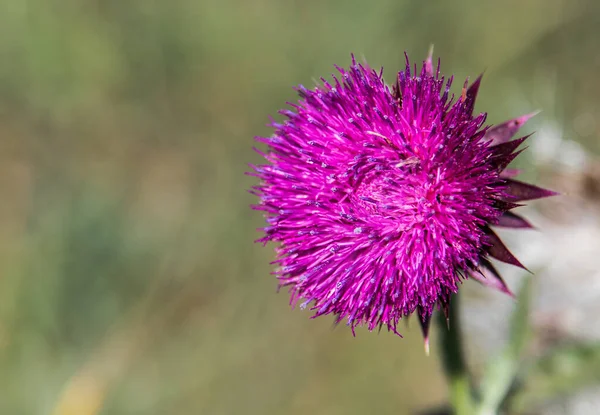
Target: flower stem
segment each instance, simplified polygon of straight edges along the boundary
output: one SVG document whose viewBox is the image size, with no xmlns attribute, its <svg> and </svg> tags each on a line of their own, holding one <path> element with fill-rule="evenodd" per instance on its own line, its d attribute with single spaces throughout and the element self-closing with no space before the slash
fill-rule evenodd
<svg viewBox="0 0 600 415">
<path fill-rule="evenodd" d="M 461 340 L 461 332 L 459 312 L 458 308 L 459 299 L 458 295 L 454 295 L 449 306 L 448 321 L 442 313 L 438 313 L 438 322 L 440 330 L 440 351 L 443 368 L 449 383 L 451 405 L 454 411 L 454 415 L 472 415 L 475 407 L 471 385 L 471 381 L 463 350 L 463 346 Z"/>
</svg>

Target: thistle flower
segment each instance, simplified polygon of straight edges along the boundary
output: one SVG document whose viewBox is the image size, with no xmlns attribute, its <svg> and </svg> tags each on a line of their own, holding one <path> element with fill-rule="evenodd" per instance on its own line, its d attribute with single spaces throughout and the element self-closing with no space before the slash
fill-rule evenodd
<svg viewBox="0 0 600 415">
<path fill-rule="evenodd" d="M 430 318 L 436 306 L 447 312 L 451 297 L 468 276 L 509 294 L 509 289 L 491 263 L 492 258 L 524 268 L 505 246 L 489 225 L 517 228 L 531 228 L 526 220 L 510 211 L 521 201 L 545 197 L 555 193 L 512 179 L 516 172 L 506 168 L 520 152 L 519 147 L 527 137 L 511 140 L 517 131 L 533 114 L 525 115 L 490 128 L 484 125 L 486 114 L 472 115 L 481 77 L 470 85 L 466 81 L 459 97 L 450 94 L 452 77 L 446 80 L 440 73 L 439 60 L 435 74 L 430 55 L 418 72 L 408 61 L 391 88 L 383 81 L 383 70 L 377 72 L 353 59 L 349 71 L 336 67 L 340 75 L 312 89 L 298 86 L 300 100 L 288 110 L 279 111 L 287 119 L 283 124 L 272 121 L 273 136 L 256 138 L 268 146 L 268 152 L 257 151 L 267 160 L 267 164 L 251 167 L 262 182 L 251 191 L 261 199 L 254 208 L 265 212 L 267 225 L 260 242 L 278 241 L 275 273 L 281 286 L 290 286 L 291 305 L 310 306 L 317 316 L 334 313 L 336 324 L 346 319 L 353 332 L 358 325 L 366 325 L 369 330 L 384 326 L 398 335 L 397 324 L 402 317 L 417 313 L 427 342 Z"/>
</svg>

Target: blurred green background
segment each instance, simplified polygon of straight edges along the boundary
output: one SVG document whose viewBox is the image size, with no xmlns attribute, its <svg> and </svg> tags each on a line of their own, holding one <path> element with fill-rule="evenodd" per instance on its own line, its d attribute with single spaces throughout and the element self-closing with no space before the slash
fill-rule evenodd
<svg viewBox="0 0 600 415">
<path fill-rule="evenodd" d="M 417 325 L 404 329 L 405 338 L 359 330 L 356 338 L 343 326 L 332 331 L 332 318 L 309 319 L 309 311 L 290 310 L 286 293 L 276 294 L 276 280 L 269 274 L 272 249 L 253 244 L 263 219 L 247 207 L 254 199 L 246 191 L 255 181 L 243 173 L 260 158 L 251 150 L 254 135 L 268 135 L 267 118 L 296 97 L 291 87 L 333 73 L 333 64 L 347 66 L 352 52 L 375 67 L 385 66 L 388 82 L 402 65 L 406 50 L 414 61 L 423 59 L 431 42 L 445 72 L 455 74 L 459 80 L 486 71 L 478 108 L 494 123 L 540 108 L 545 111 L 537 118 L 558 121 L 566 137 L 583 143 L 592 153 L 600 150 L 595 121 L 600 113 L 600 3 L 596 0 L 419 1 L 203 0 L 5 0 L 0 3 L 0 414 L 400 414 L 444 403 L 447 394 L 436 357 L 425 357 Z"/>
</svg>

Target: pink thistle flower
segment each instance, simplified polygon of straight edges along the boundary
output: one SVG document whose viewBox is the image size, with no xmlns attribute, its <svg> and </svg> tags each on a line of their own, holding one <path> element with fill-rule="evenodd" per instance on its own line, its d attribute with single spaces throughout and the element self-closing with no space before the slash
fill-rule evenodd
<svg viewBox="0 0 600 415">
<path fill-rule="evenodd" d="M 462 281 L 470 276 L 484 284 L 510 294 L 508 287 L 488 259 L 492 258 L 524 268 L 505 246 L 489 225 L 529 229 L 529 222 L 510 211 L 521 201 L 554 195 L 551 191 L 514 180 L 507 166 L 521 152 L 517 149 L 527 137 L 510 140 L 531 115 L 526 115 L 491 128 L 484 126 L 486 114 L 472 115 L 481 77 L 470 85 L 466 82 L 459 98 L 449 93 L 453 77 L 445 80 L 438 67 L 434 74 L 430 57 L 424 62 L 421 71 L 412 70 L 407 57 L 405 70 L 399 72 L 392 88 L 385 84 L 382 74 L 353 59 L 349 71 L 337 67 L 340 75 L 311 90 L 301 86 L 297 89 L 301 99 L 288 110 L 279 111 L 288 119 L 283 124 L 272 122 L 274 135 L 256 139 L 267 145 L 266 164 L 252 167 L 261 183 L 251 191 L 261 199 L 254 209 L 265 211 L 267 225 L 260 242 L 278 241 L 275 273 L 281 286 L 290 286 L 291 305 L 310 306 L 317 316 L 334 313 L 337 324 L 345 319 L 352 330 L 363 323 L 370 330 L 384 326 L 398 335 L 397 324 L 405 316 L 417 313 L 427 341 L 430 318 L 436 306 L 447 312 L 452 295 L 457 292 Z"/>
</svg>

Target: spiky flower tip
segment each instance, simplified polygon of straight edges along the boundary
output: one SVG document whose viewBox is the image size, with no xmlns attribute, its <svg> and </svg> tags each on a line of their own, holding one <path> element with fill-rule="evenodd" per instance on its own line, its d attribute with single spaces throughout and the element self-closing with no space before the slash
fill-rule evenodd
<svg viewBox="0 0 600 415">
<path fill-rule="evenodd" d="M 371 330 L 385 326 L 396 334 L 399 319 L 417 312 L 427 342 L 429 322 L 436 305 L 447 313 L 449 302 L 463 280 L 470 277 L 509 294 L 509 289 L 490 262 L 492 258 L 524 268 L 503 244 L 490 225 L 518 228 L 531 228 L 527 221 L 510 211 L 521 201 L 549 196 L 555 193 L 512 179 L 516 172 L 505 169 L 519 153 L 518 148 L 527 137 L 511 140 L 517 131 L 533 114 L 522 116 L 491 128 L 484 126 L 486 114 L 472 115 L 481 77 L 470 85 L 466 81 L 460 97 L 449 94 L 452 78 L 441 77 L 439 61 L 434 74 L 430 55 L 419 72 L 407 62 L 390 90 L 381 74 L 353 59 L 349 71 L 336 67 L 340 75 L 312 89 L 297 87 L 300 101 L 280 113 L 288 119 L 283 124 L 272 122 L 274 135 L 256 139 L 267 145 L 266 164 L 252 167 L 261 184 L 251 190 L 261 201 L 254 208 L 265 212 L 267 225 L 260 242 L 278 241 L 275 273 L 281 286 L 291 286 L 291 304 L 303 308 L 310 304 L 315 317 L 334 313 L 337 324 L 345 318 L 352 329 L 363 324 Z"/>
</svg>

